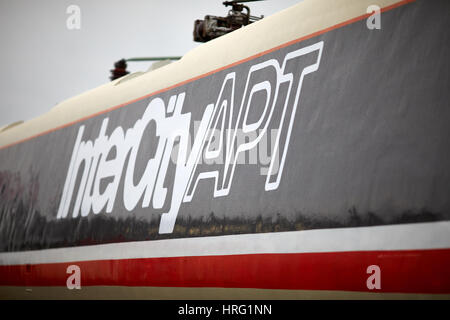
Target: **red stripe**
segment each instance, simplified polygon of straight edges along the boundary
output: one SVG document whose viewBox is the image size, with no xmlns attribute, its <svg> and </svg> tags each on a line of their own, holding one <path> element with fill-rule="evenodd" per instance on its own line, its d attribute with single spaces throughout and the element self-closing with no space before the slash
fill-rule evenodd
<svg viewBox="0 0 450 320">
<path fill-rule="evenodd" d="M 17 286 L 65 286 L 68 275 L 65 271 L 70 264 L 77 264 L 81 269 L 81 286 L 107 285 L 122 286 L 191 287 L 212 287 L 321 290 L 370 291 L 367 287 L 366 282 L 369 276 L 366 272 L 368 265 L 378 265 L 381 270 L 381 290 L 375 290 L 381 292 L 422 293 L 450 293 L 450 249 L 436 250 L 375 251 L 320 253 L 268 254 L 181 257 L 88 261 L 83 262 L 4 266 L 0 266 L 0 285 Z"/>
<path fill-rule="evenodd" d="M 335 29 L 337 29 L 367 18 L 372 14 L 365 14 L 332 26 L 318 31 L 275 47 L 230 64 L 200 75 L 148 94 L 121 104 L 100 111 L 83 117 L 65 124 L 59 126 L 11 143 L 0 147 L 0 150 L 19 144 L 38 137 L 64 128 L 94 117 L 126 106 L 132 103 L 136 102 L 154 95 L 159 94 L 180 86 L 194 81 L 246 62 L 280 49 L 299 42 L 315 37 Z M 382 8 L 381 7 L 381 12 L 385 12 L 415 1 L 416 0 L 403 0 L 392 5 Z"/>
</svg>

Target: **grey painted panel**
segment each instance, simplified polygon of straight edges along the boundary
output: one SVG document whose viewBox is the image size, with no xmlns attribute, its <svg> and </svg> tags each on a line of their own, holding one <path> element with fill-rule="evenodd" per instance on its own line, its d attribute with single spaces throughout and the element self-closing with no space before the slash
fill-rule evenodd
<svg viewBox="0 0 450 320">
<path fill-rule="evenodd" d="M 367 30 L 365 19 L 291 45 L 169 90 L 0 151 L 0 246 L 2 251 L 10 251 L 122 241 L 259 232 L 264 232 L 446 220 L 450 219 L 450 167 L 449 48 L 450 10 L 448 1 L 418 1 L 382 14 L 382 30 Z M 164 177 L 163 189 L 153 190 L 146 205 L 145 191 L 133 209 L 128 209 L 123 197 L 130 200 L 136 192 L 126 192 L 126 176 L 134 144 L 137 151 L 135 171 L 129 170 L 136 185 L 144 174 L 148 161 L 171 148 L 164 149 L 164 134 L 188 124 L 192 144 L 203 142 L 199 125 L 201 119 L 210 128 L 226 114 L 220 112 L 223 100 L 229 108 L 233 101 L 232 128 L 239 117 L 238 128 L 242 128 L 247 103 L 252 89 L 254 90 L 246 123 L 250 124 L 248 136 L 257 136 L 266 122 L 268 132 L 276 128 L 280 131 L 279 151 L 288 146 L 279 185 L 266 192 L 266 175 L 260 173 L 268 168 L 264 138 L 245 155 L 252 159 L 256 151 L 256 164 L 237 164 L 228 188 L 222 189 L 223 196 L 214 196 L 215 184 L 212 178 L 200 180 L 191 198 L 188 197 L 200 173 L 218 171 L 220 179 L 231 166 L 202 164 L 180 176 L 183 169 L 170 161 L 157 161 L 146 182 Z M 103 155 L 108 160 L 118 159 L 123 149 L 124 162 L 115 165 L 118 185 L 109 209 L 106 203 L 97 214 L 91 209 L 72 218 L 81 184 L 86 161 L 78 168 L 72 196 L 63 190 L 70 189 L 70 165 L 78 154 L 75 150 L 80 141 L 95 143 L 106 117 L 105 141 L 96 145 L 96 151 L 106 148 Z M 162 101 L 166 110 L 163 118 L 148 123 L 142 137 L 128 135 L 127 140 L 116 147 L 107 146 L 108 138 L 122 130 L 136 133 L 146 115 L 156 116 Z M 113 185 L 114 177 L 100 178 L 97 170 L 87 186 L 99 184 L 100 194 Z M 176 106 L 176 100 L 181 104 L 183 117 L 175 116 L 168 105 Z M 176 216 L 175 224 L 160 220 L 171 210 Z M 63 210 L 62 199 L 69 201 L 68 211 Z M 293 119 L 290 137 L 287 129 L 292 115 Z M 176 196 L 184 200 L 177 209 Z M 296 105 L 297 87 L 301 95 Z M 170 165 L 165 173 L 162 164 Z M 292 84 L 287 76 L 292 72 Z M 267 101 L 267 113 L 262 112 Z"/>
</svg>

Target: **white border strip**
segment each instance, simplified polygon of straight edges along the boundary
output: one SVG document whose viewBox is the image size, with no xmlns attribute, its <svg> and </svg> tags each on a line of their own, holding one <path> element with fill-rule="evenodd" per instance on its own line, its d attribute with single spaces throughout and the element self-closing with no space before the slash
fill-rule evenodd
<svg viewBox="0 0 450 320">
<path fill-rule="evenodd" d="M 419 223 L 369 227 L 312 230 L 285 232 L 219 236 L 131 242 L 113 244 L 97 245 L 29 251 L 0 253 L 0 265 L 36 264 L 74 262 L 98 260 L 110 260 L 146 258 L 194 256 L 281 253 L 341 252 L 346 251 L 404 250 L 425 249 L 450 249 L 450 220 L 441 222 Z"/>
</svg>

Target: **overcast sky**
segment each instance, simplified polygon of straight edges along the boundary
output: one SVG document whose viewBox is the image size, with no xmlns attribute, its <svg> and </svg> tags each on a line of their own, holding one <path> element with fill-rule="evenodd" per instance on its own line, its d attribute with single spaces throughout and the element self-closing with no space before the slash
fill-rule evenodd
<svg viewBox="0 0 450 320">
<path fill-rule="evenodd" d="M 127 1 L 111 0 L 0 0 L 0 38 L 1 42 L 0 59 L 1 69 L 0 86 L 1 90 L 0 115 L 0 127 L 19 120 L 27 120 L 43 114 L 61 101 L 108 82 L 113 63 L 122 58 L 145 56 L 181 56 L 200 44 L 192 41 L 193 24 L 196 19 L 203 19 L 206 14 L 225 16 L 229 10 L 222 5 L 223 0 L 131 0 Z M 249 4 L 252 15 L 262 15 L 268 16 L 293 5 L 302 0 L 268 0 Z M 68 29 L 67 20 L 74 22 L 72 14 L 66 11 L 70 5 L 77 5 L 81 10 L 80 29 Z M 141 62 L 130 62 L 128 70 L 133 72 L 147 69 L 151 63 Z"/>
</svg>

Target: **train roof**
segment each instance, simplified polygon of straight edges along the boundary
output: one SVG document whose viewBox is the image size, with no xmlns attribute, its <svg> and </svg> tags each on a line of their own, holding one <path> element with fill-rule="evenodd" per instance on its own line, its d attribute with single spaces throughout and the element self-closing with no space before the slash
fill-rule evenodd
<svg viewBox="0 0 450 320">
<path fill-rule="evenodd" d="M 188 52 L 179 60 L 155 70 L 135 74 L 131 74 L 68 99 L 58 104 L 46 113 L 33 119 L 27 121 L 4 126 L 0 132 L 0 148 L 4 148 L 62 128 L 94 116 L 126 105 L 132 102 L 214 73 L 226 68 L 246 61 L 297 41 L 303 40 L 325 32 L 351 20 L 360 18 L 366 15 L 367 7 L 373 2 L 369 0 L 343 0 L 339 1 L 321 0 L 307 0 L 238 30 L 201 45 Z M 405 2 L 397 0 L 379 0 L 378 5 L 383 8 Z"/>
</svg>

